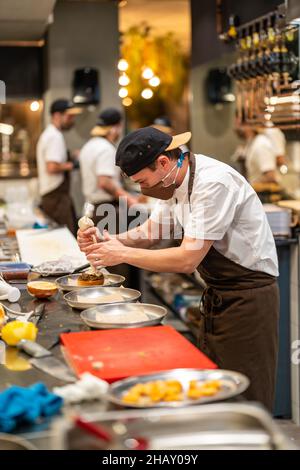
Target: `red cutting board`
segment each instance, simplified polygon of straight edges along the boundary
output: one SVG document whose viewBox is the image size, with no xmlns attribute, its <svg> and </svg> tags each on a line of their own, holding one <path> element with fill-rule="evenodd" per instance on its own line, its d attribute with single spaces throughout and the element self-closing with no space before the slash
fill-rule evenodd
<svg viewBox="0 0 300 470">
<path fill-rule="evenodd" d="M 130 376 L 140 375 L 177 368 L 190 368 L 213 369 L 217 367 L 214 363 L 173 328 L 169 326 L 155 326 L 142 328 L 79 332 L 80 333 L 70 333 L 61 335 L 67 358 L 78 375 L 84 372 L 89 372 L 111 383 Z M 99 361 L 101 369 L 95 370 L 95 365 Z"/>
</svg>

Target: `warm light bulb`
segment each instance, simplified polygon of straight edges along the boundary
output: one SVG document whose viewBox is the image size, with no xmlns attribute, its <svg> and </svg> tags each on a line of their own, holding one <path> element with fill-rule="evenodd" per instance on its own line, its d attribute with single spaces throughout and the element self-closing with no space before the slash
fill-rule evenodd
<svg viewBox="0 0 300 470">
<path fill-rule="evenodd" d="M 127 97 L 123 99 L 122 102 L 123 106 L 127 107 L 132 105 L 133 101 L 130 97 Z"/>
<path fill-rule="evenodd" d="M 13 134 L 14 130 L 14 127 L 12 125 L 4 123 L 0 123 L 0 134 L 9 135 Z"/>
<path fill-rule="evenodd" d="M 128 92 L 127 88 L 126 88 L 123 87 L 119 89 L 119 97 L 122 98 L 126 98 L 128 94 Z"/>
<path fill-rule="evenodd" d="M 149 80 L 150 79 L 154 76 L 154 74 L 151 68 L 148 67 L 144 69 L 142 73 L 142 77 L 145 79 Z"/>
<path fill-rule="evenodd" d="M 35 112 L 39 110 L 40 109 L 40 105 L 38 101 L 32 101 L 30 105 L 30 110 L 33 112 Z"/>
<path fill-rule="evenodd" d="M 120 59 L 118 63 L 118 69 L 121 71 L 126 71 L 128 68 L 129 67 L 128 62 L 124 59 Z"/>
<path fill-rule="evenodd" d="M 130 79 L 129 78 L 126 74 L 122 74 L 119 78 L 119 83 L 122 87 L 126 86 L 130 83 Z"/>
<path fill-rule="evenodd" d="M 142 91 L 141 96 L 145 99 L 151 99 L 153 95 L 153 91 L 149 88 L 146 88 Z"/>
<path fill-rule="evenodd" d="M 149 80 L 149 84 L 153 87 L 156 87 L 160 85 L 160 81 L 159 77 L 155 76 L 154 76 Z"/>
</svg>

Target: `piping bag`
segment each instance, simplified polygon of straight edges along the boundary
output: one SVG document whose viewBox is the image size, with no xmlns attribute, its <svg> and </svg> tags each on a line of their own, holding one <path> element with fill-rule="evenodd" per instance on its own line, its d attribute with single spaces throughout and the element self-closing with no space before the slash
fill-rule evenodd
<svg viewBox="0 0 300 470">
<path fill-rule="evenodd" d="M 94 223 L 92 219 L 91 218 L 93 215 L 95 207 L 93 204 L 89 203 L 85 203 L 84 206 L 84 213 L 83 217 L 80 218 L 78 222 L 78 227 L 83 231 L 87 230 L 89 228 L 94 227 Z M 95 235 L 93 235 L 92 239 L 94 243 L 97 243 L 97 239 Z M 97 270 L 92 266 L 91 265 L 92 272 L 95 273 L 100 270 L 99 269 Z M 99 235 L 102 240 L 103 238 L 99 231 Z"/>
</svg>

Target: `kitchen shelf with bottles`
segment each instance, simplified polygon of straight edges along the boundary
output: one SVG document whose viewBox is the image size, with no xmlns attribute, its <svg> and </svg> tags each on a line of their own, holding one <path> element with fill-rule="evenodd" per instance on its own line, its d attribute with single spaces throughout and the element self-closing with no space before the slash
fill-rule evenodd
<svg viewBox="0 0 300 470">
<path fill-rule="evenodd" d="M 227 32 L 220 35 L 221 39 L 235 44 L 237 53 L 237 61 L 229 66 L 228 71 L 229 76 L 235 81 L 236 89 L 236 111 L 238 124 L 265 125 L 270 121 L 283 130 L 300 129 L 300 105 L 299 30 L 299 24 L 289 23 L 286 19 L 286 11 L 285 6 L 281 5 L 274 11 L 249 23 L 239 26 L 231 24 Z"/>
</svg>

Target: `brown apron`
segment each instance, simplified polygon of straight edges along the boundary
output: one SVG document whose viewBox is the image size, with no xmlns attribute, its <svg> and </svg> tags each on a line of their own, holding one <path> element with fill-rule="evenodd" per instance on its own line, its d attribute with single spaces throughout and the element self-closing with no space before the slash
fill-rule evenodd
<svg viewBox="0 0 300 470">
<path fill-rule="evenodd" d="M 41 207 L 44 213 L 55 222 L 60 225 L 66 225 L 75 236 L 77 230 L 76 223 L 76 216 L 74 207 L 72 199 L 70 195 L 70 172 L 64 172 L 64 180 L 60 186 L 52 191 L 42 196 Z"/>
<path fill-rule="evenodd" d="M 200 305 L 199 334 L 199 348 L 221 368 L 237 371 L 246 375 L 250 380 L 250 387 L 244 394 L 247 399 L 261 402 L 272 412 L 274 398 L 278 345 L 279 293 L 278 285 L 275 277 L 263 272 L 250 270 L 232 261 L 220 253 L 212 246 L 202 262 L 197 269 L 207 286 L 203 293 Z M 188 189 L 189 200 L 192 193 L 195 171 L 195 156 L 191 154 L 190 159 L 190 173 Z"/>
</svg>

